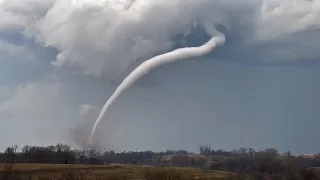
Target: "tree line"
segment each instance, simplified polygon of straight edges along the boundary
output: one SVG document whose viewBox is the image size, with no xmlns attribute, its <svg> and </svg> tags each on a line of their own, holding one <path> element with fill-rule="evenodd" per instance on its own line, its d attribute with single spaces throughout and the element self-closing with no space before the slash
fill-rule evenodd
<svg viewBox="0 0 320 180">
<path fill-rule="evenodd" d="M 257 174 L 261 175 L 266 174 L 281 174 L 281 176 L 298 176 L 295 174 L 315 175 L 315 171 L 309 168 L 320 167 L 320 153 L 308 158 L 301 156 L 294 156 L 289 151 L 281 154 L 277 149 L 272 148 L 268 148 L 264 150 L 257 151 L 251 148 L 240 148 L 229 151 L 219 149 L 215 150 L 209 145 L 202 145 L 199 147 L 200 155 L 184 150 L 168 150 L 161 152 L 146 151 L 134 152 L 120 152 L 110 151 L 100 152 L 94 149 L 88 150 L 81 150 L 73 149 L 69 146 L 64 144 L 59 144 L 46 147 L 38 146 L 24 146 L 20 149 L 16 146 L 8 147 L 4 152 L 0 153 L 0 162 L 7 163 L 38 163 L 61 164 L 91 164 L 93 165 L 115 163 L 128 164 L 142 164 L 155 165 L 164 161 L 160 158 L 171 156 L 170 163 L 161 165 L 182 166 L 191 166 L 204 168 L 206 165 L 208 169 L 227 171 L 243 174 L 248 174 L 253 175 Z M 206 158 L 192 158 L 198 156 Z"/>
<path fill-rule="evenodd" d="M 32 146 L 26 145 L 19 149 L 18 146 L 7 147 L 4 152 L 0 152 L 0 162 L 7 163 L 5 162 L 28 163 L 41 163 L 64 164 L 90 164 L 117 163 L 126 163 L 135 164 L 139 163 L 144 164 L 151 163 L 154 157 L 157 157 L 165 155 L 171 155 L 194 154 L 184 150 L 167 150 L 163 152 L 158 152 L 146 151 L 136 152 L 132 151 L 126 152 L 120 152 L 110 151 L 100 152 L 94 149 L 84 150 L 72 149 L 69 145 L 61 144 L 56 145 L 46 146 L 47 147 L 39 146 Z"/>
<path fill-rule="evenodd" d="M 316 154 L 307 156 L 301 155 L 292 155 L 290 151 L 284 153 L 280 153 L 277 149 L 271 148 L 267 148 L 264 150 L 257 151 L 251 148 L 244 148 L 234 149 L 230 151 L 219 150 L 215 150 L 209 145 L 202 145 L 200 148 L 200 154 L 212 157 L 212 162 L 209 169 L 226 171 L 233 172 L 243 174 L 249 174 L 255 177 L 265 175 L 272 175 L 286 179 L 293 179 L 291 180 L 300 179 L 318 179 L 318 167 L 320 167 L 320 154 Z"/>
</svg>

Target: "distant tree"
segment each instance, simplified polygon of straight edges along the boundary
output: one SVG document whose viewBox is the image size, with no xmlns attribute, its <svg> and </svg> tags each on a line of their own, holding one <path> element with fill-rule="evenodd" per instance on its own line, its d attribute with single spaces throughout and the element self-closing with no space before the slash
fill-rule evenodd
<svg viewBox="0 0 320 180">
<path fill-rule="evenodd" d="M 211 154 L 212 150 L 212 146 L 210 145 L 201 145 L 200 148 L 200 154 L 203 155 L 207 155 Z"/>
<path fill-rule="evenodd" d="M 264 151 L 265 155 L 269 156 L 270 157 L 275 158 L 279 155 L 279 151 L 277 149 L 273 148 L 266 148 Z"/>
<path fill-rule="evenodd" d="M 6 157 L 6 161 L 9 162 L 14 162 L 14 161 L 16 154 L 18 146 L 17 145 L 13 145 L 15 146 L 7 147 L 6 149 L 4 153 L 4 154 Z"/>
<path fill-rule="evenodd" d="M 30 146 L 28 145 L 24 145 L 26 146 L 23 146 L 21 150 L 25 161 L 29 160 L 28 159 Z"/>
<path fill-rule="evenodd" d="M 250 157 L 254 157 L 255 155 L 255 150 L 252 148 L 248 148 L 248 153 Z"/>
<path fill-rule="evenodd" d="M 287 157 L 290 157 L 292 153 L 290 152 L 292 151 L 286 151 L 285 154 Z"/>
<path fill-rule="evenodd" d="M 247 149 L 247 148 L 242 147 L 240 148 L 239 148 L 238 152 L 242 155 L 246 155 L 248 150 Z"/>
</svg>

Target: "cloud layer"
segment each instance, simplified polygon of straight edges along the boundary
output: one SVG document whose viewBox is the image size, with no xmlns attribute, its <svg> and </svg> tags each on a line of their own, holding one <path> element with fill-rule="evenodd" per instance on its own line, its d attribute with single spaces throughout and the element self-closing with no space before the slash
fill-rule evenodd
<svg viewBox="0 0 320 180">
<path fill-rule="evenodd" d="M 216 52 L 202 59 L 204 61 L 180 63 L 158 70 L 144 79 L 132 90 L 131 96 L 125 94 L 108 117 L 115 119 L 113 123 L 104 126 L 108 131 L 101 131 L 101 138 L 108 136 L 108 142 L 100 142 L 103 147 L 127 148 L 136 147 L 135 143 L 147 148 L 150 143 L 143 135 L 150 131 L 144 127 L 144 132 L 131 131 L 125 124 L 127 118 L 143 126 L 144 119 L 155 118 L 158 123 L 162 118 L 152 116 L 167 112 L 159 109 L 166 101 L 158 99 L 164 96 L 162 90 L 168 90 L 168 97 L 181 97 L 176 101 L 181 103 L 190 96 L 200 96 L 199 106 L 204 109 L 215 102 L 203 102 L 209 94 L 196 95 L 191 93 L 191 89 L 205 85 L 198 81 L 207 80 L 207 86 L 215 86 L 216 81 L 227 82 L 229 76 L 225 75 L 220 80 L 213 77 L 217 73 L 207 74 L 211 69 L 203 70 L 209 61 L 208 67 L 219 66 L 223 68 L 225 62 L 237 64 L 234 72 L 226 71 L 232 73 L 239 71 L 244 77 L 251 78 L 240 68 L 244 66 L 274 67 L 287 66 L 317 68 L 319 64 L 318 38 L 320 21 L 320 1 L 288 0 L 241 0 L 237 1 L 225 0 L 179 0 L 173 1 L 153 0 L 5 0 L 0 0 L 0 114 L 0 118 L 6 119 L 13 126 L 20 123 L 29 124 L 27 128 L 21 127 L 19 131 L 31 134 L 21 139 L 22 135 L 17 135 L 16 143 L 26 142 L 42 144 L 46 142 L 59 142 L 67 136 L 83 149 L 86 145 L 83 139 L 95 113 L 108 97 L 120 81 L 141 62 L 151 57 L 171 50 L 177 47 L 198 45 L 209 39 L 203 31 L 203 25 L 209 23 L 219 23 L 226 27 L 227 44 Z M 246 86 L 253 92 L 260 80 L 269 80 L 276 76 L 270 68 L 266 73 L 261 73 L 260 79 L 249 81 L 241 78 L 235 91 L 239 91 Z M 45 136 L 39 139 L 29 131 L 47 129 L 49 125 L 59 130 L 61 135 L 55 137 Z M 280 80 L 276 87 L 283 88 L 288 74 L 295 75 L 296 70 L 284 70 L 278 73 Z M 177 122 L 183 122 L 187 116 L 180 116 L 172 112 L 171 116 L 166 116 L 167 119 L 175 118 Z M 135 135 L 137 140 L 131 144 L 126 141 L 125 134 Z M 316 70 L 307 71 L 301 75 L 311 79 L 315 74 Z M 202 120 L 215 116 L 208 110 L 204 110 Z M 197 113 L 190 110 L 194 106 L 184 104 L 189 111 L 189 117 Z M 305 84 L 304 92 L 308 92 L 313 84 Z M 181 146 L 189 147 L 198 145 L 181 142 Z M 132 112 L 132 117 L 123 113 L 123 109 Z M 146 106 L 151 109 L 146 112 L 138 110 Z M 229 120 L 233 118 L 223 114 L 220 118 Z M 304 94 L 300 94 L 302 99 L 310 99 Z M 142 113 L 134 116 L 133 109 Z M 113 144 L 118 141 L 123 142 L 118 146 Z M 129 131 L 125 133 L 117 132 L 117 128 L 122 131 Z M 219 86 L 227 88 L 227 83 Z M 313 89 L 319 88 L 315 82 Z M 240 107 L 232 107 L 231 112 Z M 163 144 L 171 147 L 175 143 L 167 144 Z M 302 80 L 296 83 L 309 83 Z M 291 112 L 283 110 L 284 115 Z M 185 91 L 185 96 L 181 95 L 181 91 Z M 154 149 L 158 145 L 149 145 Z M 183 90 L 184 85 L 190 90 Z M 216 94 L 223 93 L 216 89 Z M 9 134 L 16 134 L 11 129 Z M 138 125 L 130 124 L 137 129 Z M 193 90 L 201 92 L 201 88 Z M 281 98 L 287 99 L 282 93 Z M 272 113 L 276 117 L 276 110 Z M 260 99 L 262 104 L 265 99 Z M 79 106 L 81 111 L 78 116 Z M 258 69 L 262 72 L 266 69 Z M 129 108 L 130 104 L 135 108 Z"/>
<path fill-rule="evenodd" d="M 35 0 L 22 1 L 15 0 L 11 1 L 3 1 L 1 7 L 2 22 L 1 29 L 19 29 L 28 37 L 35 39 L 37 43 L 58 49 L 59 53 L 51 64 L 58 67 L 65 66 L 72 66 L 82 69 L 84 74 L 116 76 L 121 76 L 131 63 L 145 59 L 159 53 L 165 52 L 171 49 L 175 43 L 173 38 L 188 31 L 191 26 L 197 23 L 201 26 L 202 22 L 220 23 L 226 26 L 233 33 L 237 33 L 240 42 L 235 43 L 248 48 L 245 43 L 258 43 L 255 41 L 278 41 L 289 40 L 295 43 L 301 43 L 301 39 L 295 42 L 292 37 L 303 31 L 316 29 L 319 22 L 319 2 L 298 0 L 266 1 L 244 0 L 238 2 L 228 1 L 210 1 L 204 0 L 196 1 L 185 1 L 179 0 L 172 2 L 156 0 L 155 1 L 139 0 L 134 1 L 100 0 L 93 1 L 85 0 L 66 1 L 58 0 L 47 0 L 43 1 Z M 18 48 L 2 45 L 10 53 L 14 53 Z M 287 55 L 284 49 L 282 53 L 276 52 L 281 60 Z M 309 48 L 315 47 L 314 41 Z M 282 22 L 287 22 L 284 27 Z"/>
</svg>

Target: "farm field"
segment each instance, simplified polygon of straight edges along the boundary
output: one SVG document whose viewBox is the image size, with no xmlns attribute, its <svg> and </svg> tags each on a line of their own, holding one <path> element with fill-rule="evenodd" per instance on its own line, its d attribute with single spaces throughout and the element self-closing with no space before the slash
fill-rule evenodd
<svg viewBox="0 0 320 180">
<path fill-rule="evenodd" d="M 12 166 L 10 174 L 8 171 L 8 165 L 4 164 L 0 164 L 0 179 L 4 179 L 2 178 L 6 176 L 12 177 L 8 179 L 44 180 L 48 179 L 53 180 L 100 180 L 110 179 L 114 180 L 145 179 L 149 179 L 158 180 L 153 178 L 155 176 L 160 176 L 166 174 L 177 177 L 177 175 L 183 176 L 184 178 L 188 177 L 206 179 L 224 179 L 232 174 L 219 171 L 205 171 L 205 172 L 200 169 L 194 168 L 168 168 L 170 167 L 163 168 L 148 166 L 115 165 L 105 165 L 107 166 L 93 165 L 88 166 L 86 165 L 60 164 L 31 164 L 17 163 Z"/>
</svg>

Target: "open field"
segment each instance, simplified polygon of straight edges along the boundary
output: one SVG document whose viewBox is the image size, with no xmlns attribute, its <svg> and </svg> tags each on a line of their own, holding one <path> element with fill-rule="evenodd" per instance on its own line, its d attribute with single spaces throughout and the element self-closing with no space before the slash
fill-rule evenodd
<svg viewBox="0 0 320 180">
<path fill-rule="evenodd" d="M 30 180 L 31 179 L 46 179 L 69 180 L 74 179 L 77 180 L 100 180 L 109 179 L 116 180 L 137 179 L 141 179 L 149 173 L 153 174 L 157 173 L 159 174 L 163 174 L 163 172 L 170 173 L 180 174 L 186 177 L 193 177 L 209 179 L 223 179 L 229 176 L 231 174 L 226 172 L 216 171 L 208 171 L 204 172 L 199 169 L 195 168 L 163 168 L 147 166 L 114 165 L 102 166 L 95 166 L 60 164 L 18 164 L 13 165 L 10 176 L 18 176 L 22 177 L 22 180 L 26 179 Z M 8 169 L 5 164 L 0 164 L 0 172 L 3 177 Z M 69 176 L 73 176 L 73 179 L 71 177 Z"/>
</svg>

